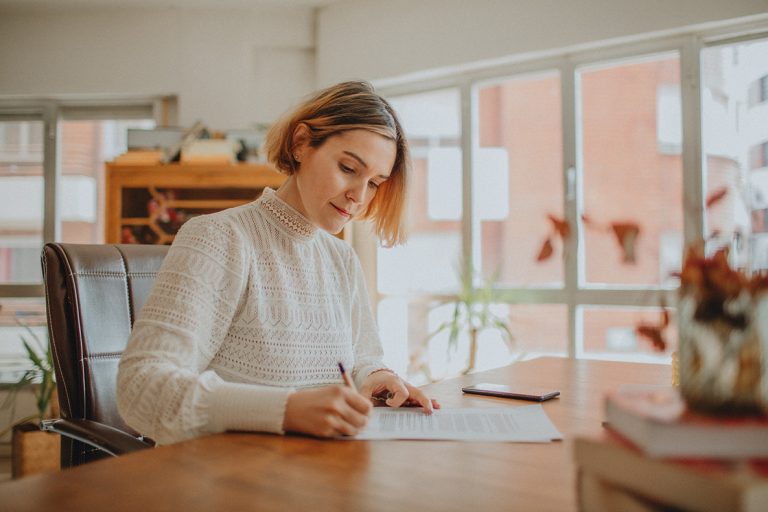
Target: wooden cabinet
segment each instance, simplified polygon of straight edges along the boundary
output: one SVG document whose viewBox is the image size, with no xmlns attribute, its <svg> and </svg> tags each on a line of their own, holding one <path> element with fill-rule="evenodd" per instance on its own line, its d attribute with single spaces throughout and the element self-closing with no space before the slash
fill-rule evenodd
<svg viewBox="0 0 768 512">
<path fill-rule="evenodd" d="M 249 164 L 230 165 L 180 164 L 156 165 L 106 164 L 106 243 L 141 243 L 170 244 L 180 226 L 189 218 L 250 202 L 259 196 L 265 187 L 277 188 L 287 177 L 268 166 Z"/>
</svg>

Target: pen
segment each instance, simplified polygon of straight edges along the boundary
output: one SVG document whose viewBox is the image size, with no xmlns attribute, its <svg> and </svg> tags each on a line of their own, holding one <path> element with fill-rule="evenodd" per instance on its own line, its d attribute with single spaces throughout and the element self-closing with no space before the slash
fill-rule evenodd
<svg viewBox="0 0 768 512">
<path fill-rule="evenodd" d="M 356 386 L 346 371 L 344 366 L 342 362 L 338 362 L 338 366 L 340 370 L 343 380 L 346 386 L 357 392 Z"/>
<path fill-rule="evenodd" d="M 346 371 L 344 366 L 342 362 L 338 362 L 338 366 L 342 376 L 345 385 L 353 390 L 357 392 L 357 389 L 353 381 L 349 375 Z M 393 394 L 390 392 L 385 396 L 372 396 L 371 398 L 375 401 L 386 403 L 386 399 L 392 398 Z"/>
</svg>

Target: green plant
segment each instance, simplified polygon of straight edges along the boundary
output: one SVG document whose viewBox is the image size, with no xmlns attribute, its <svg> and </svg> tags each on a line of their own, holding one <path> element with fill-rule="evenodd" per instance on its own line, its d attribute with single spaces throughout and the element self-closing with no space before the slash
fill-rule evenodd
<svg viewBox="0 0 768 512">
<path fill-rule="evenodd" d="M 43 342 L 31 328 L 25 324 L 19 323 L 28 333 L 31 339 L 21 335 L 21 340 L 31 367 L 24 372 L 18 381 L 10 386 L 10 392 L 3 404 L 2 408 L 11 407 L 14 411 L 16 396 L 20 390 L 29 387 L 33 387 L 37 413 L 22 418 L 0 431 L 0 438 L 17 424 L 25 423 L 36 419 L 38 422 L 45 418 L 48 413 L 56 386 L 55 382 L 52 355 L 49 343 Z"/>
<path fill-rule="evenodd" d="M 439 307 L 452 303 L 453 311 L 450 319 L 443 322 L 425 338 L 420 347 L 412 357 L 412 366 L 416 366 L 429 380 L 433 380 L 428 363 L 423 360 L 423 355 L 432 339 L 441 333 L 448 332 L 448 351 L 457 349 L 461 335 L 466 332 L 469 336 L 469 353 L 467 365 L 461 372 L 465 375 L 475 369 L 477 353 L 479 333 L 487 329 L 495 329 L 500 333 L 510 352 L 514 349 L 513 336 L 508 325 L 508 318 L 494 313 L 491 306 L 497 301 L 496 287 L 499 271 L 495 272 L 489 277 L 482 280 L 482 286 L 474 286 L 476 271 L 466 266 L 460 276 L 462 288 L 455 298 L 443 301 L 433 307 Z"/>
</svg>

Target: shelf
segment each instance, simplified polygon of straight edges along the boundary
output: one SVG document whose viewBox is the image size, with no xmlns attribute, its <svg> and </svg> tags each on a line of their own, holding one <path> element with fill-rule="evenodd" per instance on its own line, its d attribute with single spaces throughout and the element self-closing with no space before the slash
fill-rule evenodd
<svg viewBox="0 0 768 512">
<path fill-rule="evenodd" d="M 251 202 L 259 196 L 266 187 L 278 188 L 286 178 L 269 166 L 248 164 L 232 165 L 202 165 L 198 164 L 138 165 L 107 163 L 106 168 L 107 199 L 106 204 L 106 243 L 136 243 L 169 244 L 183 223 L 195 216 L 211 213 Z"/>
</svg>

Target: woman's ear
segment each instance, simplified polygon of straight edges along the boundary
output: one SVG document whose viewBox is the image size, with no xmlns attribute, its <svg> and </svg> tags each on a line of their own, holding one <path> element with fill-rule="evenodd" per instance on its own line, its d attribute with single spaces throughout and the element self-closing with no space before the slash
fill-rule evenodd
<svg viewBox="0 0 768 512">
<path fill-rule="evenodd" d="M 308 147 L 310 139 L 310 131 L 308 126 L 303 123 L 299 123 L 293 131 L 291 149 L 294 160 L 300 162 L 302 158 L 305 148 Z"/>
</svg>

